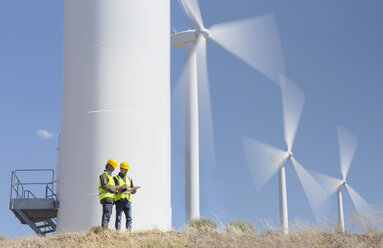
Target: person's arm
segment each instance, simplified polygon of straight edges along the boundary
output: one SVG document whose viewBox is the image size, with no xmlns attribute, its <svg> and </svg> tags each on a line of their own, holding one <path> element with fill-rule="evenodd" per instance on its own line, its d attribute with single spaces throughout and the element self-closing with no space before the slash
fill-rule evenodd
<svg viewBox="0 0 383 248">
<path fill-rule="evenodd" d="M 115 185 L 119 185 L 119 181 L 117 177 L 115 177 L 117 176 L 113 177 L 115 184 Z"/>
<path fill-rule="evenodd" d="M 132 190 L 131 194 L 135 194 L 136 193 L 136 189 Z M 134 186 L 132 178 L 131 181 L 131 186 L 133 189 Z"/>
<path fill-rule="evenodd" d="M 122 192 L 121 189 L 122 188 L 119 184 L 119 180 L 118 177 L 114 176 L 116 177 L 113 177 L 115 184 L 115 189 L 117 192 L 118 193 Z"/>
<path fill-rule="evenodd" d="M 112 193 L 115 193 L 116 191 L 116 187 L 112 185 L 108 185 L 109 178 L 108 177 L 106 174 L 103 174 L 100 176 L 101 186 L 103 189 Z"/>
<path fill-rule="evenodd" d="M 124 192 L 128 190 L 128 186 L 125 184 L 121 186 L 121 191 Z"/>
</svg>

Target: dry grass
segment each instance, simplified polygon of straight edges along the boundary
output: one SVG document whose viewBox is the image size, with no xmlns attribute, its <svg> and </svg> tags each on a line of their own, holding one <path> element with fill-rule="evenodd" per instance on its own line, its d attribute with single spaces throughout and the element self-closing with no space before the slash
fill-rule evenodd
<svg viewBox="0 0 383 248">
<path fill-rule="evenodd" d="M 167 232 L 163 232 L 156 230 L 141 232 L 119 232 L 108 230 L 95 233 L 93 230 L 85 233 L 71 233 L 52 235 L 48 237 L 16 238 L 14 239 L 0 239 L 0 247 L 53 247 L 57 248 L 64 247 L 118 247 L 147 248 L 156 247 L 165 248 L 172 247 L 176 248 L 187 247 L 270 247 L 343 247 L 383 247 L 383 234 L 378 233 L 370 234 L 355 234 L 336 232 L 319 232 L 311 229 L 307 229 L 299 233 L 291 233 L 288 237 L 278 232 L 266 232 L 261 234 L 233 232 L 220 232 L 216 231 L 206 232 L 179 232 L 175 231 Z"/>
<path fill-rule="evenodd" d="M 48 237 L 37 237 L 8 239 L 4 237 L 0 236 L 0 247 L 52 247 L 56 248 L 65 247 L 107 247 L 116 248 L 120 247 L 139 248 L 176 248 L 199 247 L 222 247 L 233 248 L 231 247 L 252 248 L 264 247 L 271 248 L 276 247 L 280 248 L 333 247 L 341 248 L 356 247 L 364 247 L 368 248 L 383 247 L 383 238 L 382 229 L 383 225 L 378 224 L 377 220 L 381 223 L 382 219 L 377 217 L 373 219 L 354 214 L 354 224 L 361 230 L 360 234 L 353 234 L 348 231 L 344 233 L 339 231 L 336 227 L 336 222 L 331 220 L 324 224 L 317 226 L 311 226 L 307 223 L 298 220 L 290 226 L 290 235 L 284 235 L 274 226 L 268 220 L 263 220 L 264 228 L 261 233 L 257 233 L 253 224 L 246 221 L 233 221 L 226 225 L 219 228 L 214 221 L 207 219 L 195 220 L 187 224 L 184 232 L 176 231 L 162 232 L 158 230 L 154 230 L 142 232 L 119 232 L 112 230 L 104 230 L 99 227 L 94 227 L 90 231 L 81 233 L 75 233 L 55 234 Z"/>
<path fill-rule="evenodd" d="M 213 232 L 217 231 L 217 226 L 218 226 L 216 222 L 210 219 L 206 218 L 198 218 L 200 219 L 195 219 L 188 221 L 185 227 L 186 232 L 191 233 L 198 233 Z"/>
<path fill-rule="evenodd" d="M 243 220 L 237 220 L 235 221 L 229 222 L 225 228 L 225 231 L 232 234 L 254 234 L 256 233 L 256 229 L 254 225 L 250 222 Z"/>
</svg>

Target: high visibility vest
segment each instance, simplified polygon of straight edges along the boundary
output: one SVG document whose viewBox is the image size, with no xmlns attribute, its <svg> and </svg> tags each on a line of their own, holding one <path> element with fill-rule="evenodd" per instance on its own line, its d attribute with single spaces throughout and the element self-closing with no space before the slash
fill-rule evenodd
<svg viewBox="0 0 383 248">
<path fill-rule="evenodd" d="M 131 202 L 130 193 L 131 192 L 125 191 L 124 192 L 118 193 L 115 194 L 114 199 L 115 201 L 119 201 L 119 200 L 127 198 L 126 199 L 130 202 Z M 116 178 L 118 181 L 120 186 L 127 185 L 128 188 L 132 187 L 131 186 L 131 180 L 127 175 L 126 178 L 126 182 L 119 176 L 121 175 L 118 175 L 113 178 Z"/>
<path fill-rule="evenodd" d="M 114 198 L 114 193 L 110 192 L 106 190 L 101 187 L 101 180 L 99 176 L 99 184 L 98 189 L 99 197 L 100 201 L 105 198 Z M 109 180 L 108 183 L 109 186 L 115 186 L 115 183 L 113 178 L 105 171 L 100 175 L 105 174 L 107 175 Z"/>
</svg>

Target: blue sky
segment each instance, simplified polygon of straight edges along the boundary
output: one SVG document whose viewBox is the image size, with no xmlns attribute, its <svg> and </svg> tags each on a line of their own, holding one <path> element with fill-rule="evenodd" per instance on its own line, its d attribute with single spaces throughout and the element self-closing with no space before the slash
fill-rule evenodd
<svg viewBox="0 0 383 248">
<path fill-rule="evenodd" d="M 339 177 L 339 156 L 336 125 L 342 125 L 353 133 L 360 141 L 348 177 L 349 184 L 371 204 L 383 206 L 383 199 L 378 192 L 383 186 L 380 176 L 383 172 L 381 154 L 383 136 L 382 85 L 383 57 L 382 2 L 378 0 L 365 1 L 347 0 L 330 1 L 283 0 L 263 1 L 244 0 L 228 1 L 210 0 L 200 2 L 201 12 L 206 26 L 242 18 L 274 14 L 280 33 L 287 75 L 306 93 L 306 99 L 294 146 L 294 154 L 299 162 L 308 169 Z M 9 209 L 9 191 L 11 171 L 22 168 L 56 168 L 56 153 L 57 135 L 60 131 L 61 115 L 62 49 L 63 1 L 39 0 L 0 1 L 0 111 L 2 118 L 0 133 L 0 152 L 3 170 L 0 176 L 0 188 L 4 199 L 0 206 L 0 235 L 11 237 L 35 234 L 28 227 L 19 223 Z M 201 160 L 200 174 L 201 184 L 201 215 L 226 223 L 234 219 L 244 219 L 257 223 L 265 217 L 277 224 L 278 216 L 278 185 L 276 176 L 260 191 L 255 190 L 247 168 L 242 141 L 244 135 L 284 149 L 282 106 L 279 88 L 266 78 L 214 43 L 208 43 L 208 63 L 213 115 L 217 166 L 214 170 Z M 174 227 L 181 228 L 184 222 L 184 161 L 182 132 L 184 124 L 173 100 L 172 111 L 172 202 Z M 291 166 L 287 166 L 287 192 L 290 222 L 297 218 L 314 223 L 314 217 L 299 181 Z M 171 4 L 171 29 L 179 31 L 192 28 L 191 22 L 187 19 L 178 2 L 173 0 Z M 185 50 L 172 48 L 171 63 L 172 87 L 176 83 L 184 64 Z M 354 209 L 350 198 L 344 193 L 344 207 L 346 213 Z M 36 134 L 40 128 L 56 135 L 48 139 Z M 335 196 L 332 196 L 332 214 L 336 214 Z"/>
</svg>

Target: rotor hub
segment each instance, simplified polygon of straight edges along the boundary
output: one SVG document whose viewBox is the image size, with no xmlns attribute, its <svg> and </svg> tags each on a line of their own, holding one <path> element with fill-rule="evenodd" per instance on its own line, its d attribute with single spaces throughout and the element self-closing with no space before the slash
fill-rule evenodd
<svg viewBox="0 0 383 248">
<path fill-rule="evenodd" d="M 196 30 L 196 35 L 197 37 L 202 34 L 205 38 L 209 38 L 210 34 L 209 30 L 205 28 L 201 29 L 203 30 L 197 31 Z"/>
<path fill-rule="evenodd" d="M 293 153 L 290 151 L 288 151 L 288 158 L 289 160 L 292 156 L 293 158 Z"/>
</svg>

